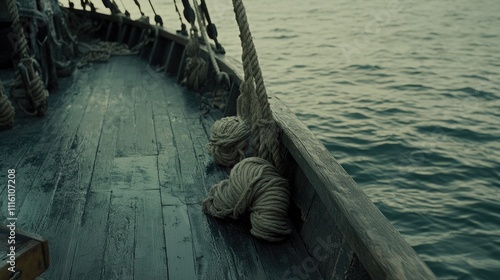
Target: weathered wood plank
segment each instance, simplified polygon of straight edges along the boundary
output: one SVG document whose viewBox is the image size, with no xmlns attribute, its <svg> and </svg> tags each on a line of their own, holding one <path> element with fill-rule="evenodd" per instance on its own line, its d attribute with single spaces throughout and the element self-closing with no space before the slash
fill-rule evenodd
<svg viewBox="0 0 500 280">
<path fill-rule="evenodd" d="M 61 163 L 62 168 L 59 186 L 56 191 L 42 232 L 47 236 L 58 236 L 58 241 L 51 245 L 51 257 L 54 265 L 60 269 L 49 269 L 45 275 L 51 279 L 69 279 L 78 236 L 79 222 L 83 213 L 84 203 L 89 186 L 90 186 L 97 148 L 101 131 L 103 119 L 107 109 L 108 98 L 110 92 L 109 87 L 97 84 L 93 89 L 89 103 L 69 149 L 66 149 Z"/>
<path fill-rule="evenodd" d="M 168 274 L 166 251 L 170 248 L 166 248 L 164 236 L 164 229 L 159 190 L 147 190 L 141 192 L 137 198 L 136 229 L 134 261 L 134 275 L 135 279 L 166 279 Z"/>
<path fill-rule="evenodd" d="M 41 168 L 44 161 L 51 148 L 59 137 L 64 126 L 61 126 L 61 120 L 63 123 L 69 120 L 70 109 L 73 102 L 79 102 L 86 104 L 89 95 L 81 94 L 77 95 L 69 94 L 63 95 L 66 91 L 71 93 L 78 92 L 80 87 L 86 88 L 81 83 L 77 84 L 72 84 L 72 79 L 68 79 L 64 82 L 61 82 L 61 87 L 58 93 L 66 98 L 58 97 L 54 97 L 56 103 L 49 107 L 49 112 L 47 117 L 42 119 L 35 119 L 28 117 L 21 119 L 21 125 L 17 121 L 15 128 L 12 130 L 2 132 L 3 139 L 0 148 L 2 159 L 0 163 L 1 170 L 5 170 L 15 168 L 17 172 L 16 181 L 16 185 L 20 187 L 16 193 L 16 203 L 20 206 L 29 192 L 34 181 L 38 178 L 37 174 Z M 1 172 L 0 179 L 6 182 L 6 173 Z M 86 81 L 88 75 L 78 74 L 82 78 L 82 82 Z M 1 188 L 0 193 L 2 196 L 7 188 Z M 5 200 L 0 202 L 0 209 L 5 201 Z"/>
<path fill-rule="evenodd" d="M 184 279 L 186 280 L 197 279 L 196 274 L 193 256 L 193 250 L 191 230 L 191 225 L 188 216 L 186 205 L 177 205 L 173 206 L 162 206 L 164 222 L 165 242 L 167 249 L 168 273 L 170 279 Z"/>
<path fill-rule="evenodd" d="M 207 216 L 201 211 L 201 206 L 196 204 L 188 205 L 189 220 L 192 226 L 192 233 L 196 271 L 198 275 L 198 279 L 228 279 L 226 280 L 237 279 L 238 274 L 236 265 L 232 256 L 232 252 L 228 247 L 220 233 L 219 228 L 216 223 L 211 223 L 207 220 Z M 237 264 L 242 266 L 242 261 Z"/>
<path fill-rule="evenodd" d="M 59 129 L 48 149 L 47 155 L 41 162 L 33 163 L 35 166 L 40 164 L 40 172 L 37 174 L 32 186 L 23 186 L 26 190 L 26 197 L 18 203 L 19 211 L 18 218 L 20 222 L 20 228 L 37 233 L 41 233 L 48 210 L 51 204 L 57 188 L 60 187 L 61 177 L 65 167 L 61 164 L 67 150 L 70 150 L 76 133 L 86 110 L 91 91 L 86 83 L 87 79 L 84 75 L 75 89 L 78 94 L 75 98 L 74 102 L 65 120 L 58 125 Z M 43 149 L 47 149 L 46 142 L 40 141 L 40 146 L 36 144 L 31 147 L 34 153 L 46 153 Z M 19 176 L 31 177 L 31 174 L 24 174 L 21 168 Z M 22 195 L 21 189 L 19 194 Z"/>
<path fill-rule="evenodd" d="M 339 275 L 343 276 L 348 267 L 343 265 L 349 264 L 352 258 L 352 253 L 347 243 L 344 247 L 345 254 L 341 254 L 342 245 L 344 243 L 344 237 L 338 228 L 335 220 L 330 214 L 327 209 L 318 196 L 314 196 L 314 200 L 306 218 L 304 224 L 300 233 L 304 243 L 311 255 L 314 262 L 314 271 L 320 271 L 322 275 Z M 304 267 L 304 270 L 309 273 L 308 267 Z M 305 187 L 312 187 L 309 184 Z M 323 226 L 318 227 L 319 223 Z M 340 259 L 341 256 L 345 259 Z"/>
<path fill-rule="evenodd" d="M 129 114 L 125 115 L 121 115 L 120 118 L 116 148 L 116 157 L 124 157 L 136 155 L 136 144 L 137 146 L 136 139 L 136 131 L 135 116 Z"/>
<path fill-rule="evenodd" d="M 102 279 L 134 279 L 134 254 L 135 248 L 134 244 L 135 238 L 136 216 L 136 201 L 137 191 L 112 191 L 109 219 L 109 227 L 104 257 L 102 265 L 103 269 L 103 275 Z"/>
<path fill-rule="evenodd" d="M 274 117 L 283 131 L 283 142 L 311 182 L 322 201 L 327 207 L 329 213 L 333 216 L 346 239 L 370 274 L 373 279 L 435 279 L 434 275 L 418 256 L 413 249 L 360 189 L 353 180 L 319 141 L 315 137 L 309 129 L 279 100 L 275 98 L 270 101 Z"/>
<path fill-rule="evenodd" d="M 157 156 L 136 156 L 132 157 L 118 157 L 114 159 L 113 166 L 111 173 L 111 184 L 110 186 L 111 190 L 159 190 L 157 161 Z"/>
<path fill-rule="evenodd" d="M 87 195 L 86 203 L 78 232 L 79 237 L 75 253 L 73 258 L 73 264 L 71 272 L 71 279 L 79 280 L 80 279 L 101 279 L 103 271 L 104 254 L 107 238 L 110 234 L 108 232 L 108 222 L 111 199 L 111 191 L 90 191 Z"/>
<path fill-rule="evenodd" d="M 170 122 L 171 124 L 178 156 L 180 177 L 180 183 L 187 203 L 195 203 L 200 202 L 205 195 L 205 191 L 200 188 L 199 183 L 201 180 L 200 172 L 204 172 L 198 165 L 191 137 L 190 130 L 199 129 L 199 128 L 189 126 L 186 120 L 183 116 L 170 115 Z"/>
<path fill-rule="evenodd" d="M 181 205 L 186 203 L 185 194 L 180 183 L 180 176 L 178 154 L 175 145 L 173 133 L 170 124 L 170 120 L 168 116 L 156 116 L 155 119 L 156 134 L 158 141 L 157 141 L 159 153 L 158 158 L 158 162 L 159 182 L 161 189 L 161 197 L 162 205 Z"/>
</svg>

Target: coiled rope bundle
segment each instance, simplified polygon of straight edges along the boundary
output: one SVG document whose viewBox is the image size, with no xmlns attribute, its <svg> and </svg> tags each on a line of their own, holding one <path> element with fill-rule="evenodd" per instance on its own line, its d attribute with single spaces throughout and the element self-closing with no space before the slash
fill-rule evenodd
<svg viewBox="0 0 500 280">
<path fill-rule="evenodd" d="M 274 166 L 267 161 L 257 157 L 251 157 L 243 160 L 236 165 L 232 170 L 229 179 L 224 180 L 214 186 L 210 189 L 208 198 L 203 203 L 203 210 L 218 218 L 225 218 L 229 217 L 235 219 L 239 218 L 249 210 L 252 227 L 251 232 L 256 237 L 273 242 L 282 240 L 292 232 L 287 223 L 287 214 L 289 203 L 288 181 L 280 176 Z"/>
<path fill-rule="evenodd" d="M 251 134 L 253 138 L 253 153 L 257 156 L 244 159 L 233 167 L 229 178 L 212 187 L 207 198 L 203 203 L 203 211 L 218 218 L 239 218 L 244 212 L 249 211 L 252 226 L 251 235 L 272 242 L 280 241 L 293 232 L 288 224 L 287 214 L 290 194 L 288 188 L 288 181 L 280 176 L 284 171 L 284 159 L 279 139 L 280 131 L 272 115 L 261 71 L 242 0 L 233 0 L 234 10 L 240 31 L 241 44 L 243 51 L 242 56 L 245 79 L 240 86 L 240 94 L 237 106 L 237 117 L 223 118 L 213 125 L 211 139 L 207 147 L 216 162 L 222 162 L 231 164 L 243 156 L 241 152 L 231 152 L 231 148 L 244 148 L 248 138 L 239 135 L 250 135 L 249 127 L 251 123 Z M 220 135 L 229 135 L 226 141 L 219 141 Z M 246 129 L 246 133 L 241 132 Z"/>
</svg>

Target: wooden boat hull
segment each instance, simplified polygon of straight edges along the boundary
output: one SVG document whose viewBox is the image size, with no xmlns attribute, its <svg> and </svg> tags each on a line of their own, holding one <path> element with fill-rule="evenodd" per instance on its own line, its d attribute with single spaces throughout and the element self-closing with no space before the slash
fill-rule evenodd
<svg viewBox="0 0 500 280">
<path fill-rule="evenodd" d="M 282 132 L 282 143 L 288 151 L 288 178 L 291 183 L 292 205 L 290 211 L 290 217 L 295 229 L 294 240 L 301 240 L 304 251 L 303 258 L 299 266 L 290 268 L 278 273 L 285 279 L 299 279 L 317 271 L 321 277 L 331 279 L 434 279 L 435 277 L 410 246 L 363 192 L 327 150 L 297 117 L 277 98 L 273 97 L 270 102 L 274 117 Z M 163 70 L 163 74 L 174 78 L 178 81 L 182 80 L 184 67 L 184 48 L 188 42 L 188 38 L 163 29 L 151 26 L 146 22 L 134 21 L 122 16 L 114 16 L 75 10 L 70 11 L 79 17 L 88 17 L 95 21 L 103 24 L 95 33 L 96 37 L 108 41 L 118 41 L 133 47 L 147 38 L 151 38 L 152 42 L 146 45 L 139 55 L 152 66 Z M 229 99 L 224 115 L 230 116 L 236 113 L 236 100 L 239 94 L 239 87 L 242 81 L 241 64 L 235 60 L 219 55 L 216 59 L 220 69 L 229 75 L 231 82 L 229 93 Z M 203 47 L 201 55 L 208 60 L 208 52 Z M 213 72 L 209 68 L 210 78 L 214 78 Z"/>
</svg>

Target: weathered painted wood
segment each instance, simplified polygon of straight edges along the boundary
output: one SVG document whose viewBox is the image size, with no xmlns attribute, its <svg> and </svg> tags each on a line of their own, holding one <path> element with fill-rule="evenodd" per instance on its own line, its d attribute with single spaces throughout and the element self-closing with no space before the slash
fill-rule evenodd
<svg viewBox="0 0 500 280">
<path fill-rule="evenodd" d="M 431 270 L 427 267 L 401 235 L 359 188 L 353 180 L 319 141 L 315 137 L 312 133 L 281 101 L 274 98 L 271 102 L 274 117 L 283 131 L 283 142 L 311 182 L 322 201 L 327 207 L 329 213 L 334 217 L 347 241 L 370 274 L 373 279 L 434 279 L 435 277 Z"/>
<path fill-rule="evenodd" d="M 136 219 L 136 201 L 137 191 L 121 191 L 112 191 L 109 219 L 107 241 L 102 265 L 103 269 L 102 279 L 133 279 L 134 275 L 134 256 L 135 248 L 134 244 L 135 238 L 135 227 L 139 225 Z"/>
<path fill-rule="evenodd" d="M 58 236 L 58 242 L 51 245 L 51 255 L 53 263 L 61 269 L 49 269 L 44 275 L 51 279 L 69 279 L 78 237 L 79 222 L 83 213 L 85 197 L 91 182 L 97 148 L 101 131 L 103 119 L 107 109 L 107 105 L 110 92 L 110 87 L 97 83 L 94 87 L 87 108 L 69 149 L 65 149 L 61 164 L 63 168 L 60 172 L 60 183 L 55 193 L 51 203 L 42 233 L 48 236 Z"/>
<path fill-rule="evenodd" d="M 188 215 L 186 205 L 174 205 L 162 207 L 164 222 L 165 243 L 167 248 L 168 273 L 169 279 L 183 279 L 188 280 L 197 278 L 195 268 L 193 256 L 193 250 L 191 230 L 191 226 Z"/>
<path fill-rule="evenodd" d="M 26 117 L 16 122 L 16 126 L 12 130 L 1 132 L 3 138 L 0 148 L 2 159 L 0 162 L 0 169 L 5 170 L 13 168 L 16 169 L 16 185 L 18 188 L 16 192 L 16 203 L 20 206 L 29 192 L 32 184 L 38 177 L 38 173 L 51 147 L 59 137 L 59 131 L 62 131 L 61 121 L 67 121 L 70 110 L 66 109 L 75 101 L 85 103 L 89 95 L 64 95 L 65 92 L 69 92 L 78 91 L 78 85 L 71 87 L 73 83 L 61 82 L 59 91 L 49 97 L 49 101 L 52 106 L 49 105 L 49 112 L 46 118 L 40 119 L 34 119 L 30 117 Z M 3 182 L 7 181 L 7 172 L 2 172 L 0 178 Z M 0 189 L 0 195 L 5 195 L 6 188 Z M 0 200 L 0 208 L 2 208 L 6 200 Z M 82 81 L 85 81 L 87 76 L 83 74 Z"/>
<path fill-rule="evenodd" d="M 163 215 L 162 215 L 159 189 L 141 191 L 137 198 L 135 242 L 134 263 L 134 279 L 166 279 L 168 273 L 166 253 L 170 248 L 166 248 L 165 238 L 163 238 L 164 230 Z"/>
<path fill-rule="evenodd" d="M 331 216 L 326 207 L 322 202 L 320 198 L 316 195 L 311 206 L 300 233 L 305 244 L 312 257 L 316 262 L 314 266 L 314 271 L 320 271 L 322 275 L 339 275 L 343 276 L 347 271 L 352 258 L 353 253 L 348 244 L 342 248 L 342 244 L 345 243 L 343 234 L 338 228 L 335 219 Z M 345 254 L 341 254 L 341 249 L 344 249 Z M 320 227 L 316 226 L 319 224 L 323 225 Z"/>
<path fill-rule="evenodd" d="M 115 191 L 126 190 L 159 190 L 158 172 L 157 161 L 157 156 L 134 156 L 132 157 L 118 157 L 114 159 L 113 167 L 111 171 L 111 183 L 110 188 Z"/>
<path fill-rule="evenodd" d="M 71 148 L 75 134 L 80 124 L 88 103 L 87 101 L 91 92 L 87 87 L 83 86 L 82 89 L 78 90 L 79 95 L 75 99 L 72 107 L 65 121 L 60 124 L 60 129 L 54 138 L 47 155 L 41 163 L 40 172 L 37 174 L 32 186 L 25 186 L 28 193 L 23 201 L 18 205 L 19 211 L 18 215 L 20 228 L 40 234 L 44 223 L 45 217 L 55 194 L 55 190 L 60 186 L 61 180 L 61 175 L 64 167 L 61 163 L 67 150 Z M 40 152 L 38 149 L 46 146 L 42 144 L 42 147 L 35 145 L 31 147 L 38 150 L 34 152 Z M 29 174 L 25 174 L 20 170 L 20 175 L 29 177 Z M 80 81 L 84 83 L 85 79 Z"/>
<path fill-rule="evenodd" d="M 74 257 L 72 258 L 73 264 L 71 271 L 71 279 L 77 280 L 82 279 L 100 279 L 103 272 L 104 253 L 108 236 L 111 234 L 108 231 L 109 215 L 111 199 L 111 190 L 103 191 L 91 191 L 87 194 L 86 203 L 78 232 L 79 237 L 76 246 Z"/>
<path fill-rule="evenodd" d="M 136 153 L 140 155 L 155 155 L 158 153 L 154 128 L 152 110 L 150 102 L 135 102 L 135 111 L 136 143 Z"/>
<path fill-rule="evenodd" d="M 200 174 L 204 170 L 200 170 L 199 165 L 198 167 L 190 132 L 191 129 L 197 129 L 189 127 L 187 122 L 184 116 L 180 116 L 170 115 L 170 121 L 174 137 L 175 145 L 177 149 L 179 173 L 179 180 L 186 203 L 196 203 L 201 201 L 205 194 L 205 192 L 200 188 L 199 183 L 201 179 Z"/>
</svg>

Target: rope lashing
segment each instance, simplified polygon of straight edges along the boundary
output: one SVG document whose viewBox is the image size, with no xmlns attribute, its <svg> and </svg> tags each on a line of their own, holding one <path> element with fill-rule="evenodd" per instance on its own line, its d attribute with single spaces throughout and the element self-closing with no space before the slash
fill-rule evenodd
<svg viewBox="0 0 500 280">
<path fill-rule="evenodd" d="M 232 169 L 229 179 L 224 180 L 211 188 L 208 197 L 203 203 L 202 207 L 204 212 L 218 218 L 228 218 L 237 219 L 247 212 L 250 212 L 251 230 L 251 234 L 258 238 L 273 242 L 281 241 L 292 232 L 287 220 L 287 214 L 290 194 L 288 190 L 288 182 L 280 176 L 274 166 L 265 160 L 257 157 L 251 157 L 243 160 Z"/>
<path fill-rule="evenodd" d="M 29 51 L 23 28 L 20 21 L 18 8 L 15 0 L 7 0 L 7 6 L 9 14 L 9 18 L 12 23 L 12 28 L 16 35 L 18 40 L 14 49 L 18 51 L 17 55 L 21 58 L 21 62 L 19 65 L 24 67 L 19 67 L 19 72 L 16 76 L 16 85 L 22 85 L 22 88 L 13 87 L 11 90 L 18 92 L 15 95 L 18 101 L 18 104 L 23 105 L 19 102 L 19 98 L 24 98 L 18 93 L 24 89 L 26 99 L 29 102 L 25 103 L 26 107 L 21 106 L 21 109 L 33 115 L 44 116 L 47 109 L 47 102 L 46 100 L 49 94 L 40 78 L 39 73 L 34 70 L 34 59 L 29 57 Z"/>
<path fill-rule="evenodd" d="M 0 130 L 3 130 L 12 128 L 14 122 L 15 112 L 13 107 L 7 96 L 4 93 L 4 89 L 3 84 L 0 80 Z"/>
<path fill-rule="evenodd" d="M 188 36 L 186 25 L 183 22 L 182 17 L 178 8 L 178 6 L 176 0 L 174 0 L 174 3 L 175 9 L 178 15 L 180 23 L 181 23 L 181 30 L 177 30 L 177 33 L 179 33 L 185 36 Z"/>
<path fill-rule="evenodd" d="M 195 13 L 188 0 L 182 0 L 184 7 L 184 15 L 186 19 L 191 25 L 190 34 L 190 38 L 189 43 L 185 46 L 186 63 L 184 71 L 184 78 L 181 82 L 181 84 L 192 90 L 199 92 L 204 84 L 207 74 L 208 70 L 208 66 L 206 62 L 203 58 L 199 56 L 200 46 L 197 27 L 195 26 L 195 22 L 196 18 Z"/>
</svg>

